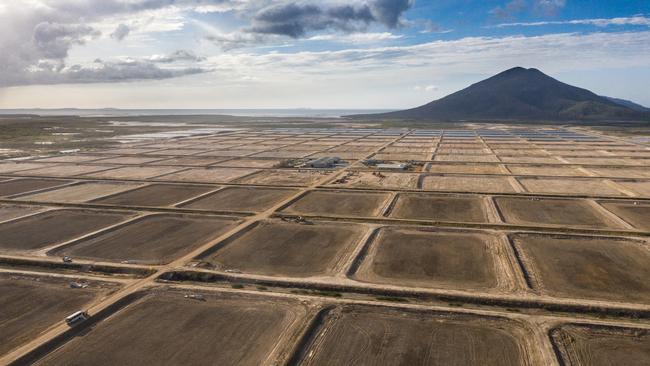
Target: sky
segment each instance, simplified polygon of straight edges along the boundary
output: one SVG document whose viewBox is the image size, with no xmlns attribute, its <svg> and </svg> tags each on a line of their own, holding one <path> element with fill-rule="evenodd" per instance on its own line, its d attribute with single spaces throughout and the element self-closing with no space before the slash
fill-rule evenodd
<svg viewBox="0 0 650 366">
<path fill-rule="evenodd" d="M 0 5 L 0 108 L 333 108 L 365 108 L 388 109 L 413 107 L 442 97 L 499 72 L 515 66 L 534 67 L 562 81 L 592 90 L 597 94 L 625 98 L 650 107 L 650 0 L 325 0 L 317 1 L 247 0 L 1 0 Z"/>
</svg>

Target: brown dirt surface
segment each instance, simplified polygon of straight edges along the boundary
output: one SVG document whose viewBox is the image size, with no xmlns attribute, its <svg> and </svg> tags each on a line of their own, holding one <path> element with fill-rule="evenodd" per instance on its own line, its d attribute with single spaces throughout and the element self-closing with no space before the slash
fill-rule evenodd
<svg viewBox="0 0 650 366">
<path fill-rule="evenodd" d="M 638 195 L 646 197 L 650 197 L 650 179 L 645 181 L 617 181 L 616 183 L 624 187 L 625 188 L 637 193 Z"/>
<path fill-rule="evenodd" d="M 154 184 L 115 195 L 98 199 L 91 202 L 95 203 L 117 205 L 146 206 L 168 206 L 191 198 L 215 189 L 215 187 L 203 186 L 163 184 Z"/>
<path fill-rule="evenodd" d="M 441 196 L 421 194 L 399 194 L 396 202 L 390 214 L 390 217 L 405 219 L 414 219 L 453 222 L 488 222 L 487 212 L 483 198 L 470 196 Z"/>
<path fill-rule="evenodd" d="M 603 366 L 618 365 L 641 366 L 650 364 L 650 330 L 641 329 L 572 325 L 567 325 L 553 331 L 552 339 L 560 351 L 563 364 L 569 366 Z"/>
<path fill-rule="evenodd" d="M 446 176 L 428 175 L 422 178 L 422 189 L 432 191 L 446 191 L 469 192 L 511 193 L 516 192 L 507 177 L 474 176 Z"/>
<path fill-rule="evenodd" d="M 9 220 L 34 213 L 43 210 L 44 208 L 36 206 L 28 206 L 8 204 L 0 204 L 0 222 Z"/>
<path fill-rule="evenodd" d="M 240 157 L 249 155 L 259 151 L 255 149 L 247 150 L 239 150 L 230 148 L 232 149 L 210 151 L 199 154 L 196 156 L 208 157 L 206 156 L 215 157 Z M 199 151 L 195 151 L 195 153 L 197 152 Z"/>
<path fill-rule="evenodd" d="M 569 157 L 564 159 L 571 163 L 582 164 L 607 165 L 633 165 L 646 166 L 650 165 L 650 159 L 638 159 L 615 157 L 604 157 L 600 158 L 584 157 Z"/>
<path fill-rule="evenodd" d="M 56 279 L 52 277 L 35 277 L 4 274 L 0 274 L 0 310 L 0 355 L 7 353 L 16 347 L 35 337 L 54 323 L 61 321 L 69 314 L 82 308 L 84 304 L 89 302 L 99 295 L 102 291 L 99 284 L 90 284 L 85 288 L 70 288 L 68 280 Z"/>
<path fill-rule="evenodd" d="M 180 169 L 176 167 L 155 167 L 151 166 L 147 167 L 141 167 L 127 166 L 95 173 L 85 174 L 83 176 L 94 178 L 126 179 L 146 179 L 175 172 Z"/>
<path fill-rule="evenodd" d="M 318 152 L 318 150 L 302 151 L 292 151 L 278 150 L 276 151 L 272 151 L 262 152 L 252 155 L 253 157 L 268 158 L 302 158 Z"/>
<path fill-rule="evenodd" d="M 259 169 L 235 168 L 195 168 L 157 178 L 157 180 L 172 181 L 196 182 L 207 183 L 224 183 L 257 172 Z"/>
<path fill-rule="evenodd" d="M 500 162 L 496 155 L 481 154 L 483 155 L 461 155 L 463 154 L 446 155 L 436 154 L 433 160 L 437 161 L 456 162 L 462 162 L 460 161 L 469 162 Z"/>
<path fill-rule="evenodd" d="M 232 219 L 196 217 L 166 214 L 157 214 L 142 218 L 119 228 L 104 233 L 98 236 L 80 241 L 70 246 L 59 248 L 48 254 L 63 256 L 80 257 L 92 259 L 114 261 L 126 261 L 137 263 L 159 264 L 166 263 L 174 259 L 179 255 L 190 251 L 194 248 L 215 238 L 234 226 L 238 222 Z"/>
<path fill-rule="evenodd" d="M 413 153 L 409 154 L 403 153 L 380 153 L 373 155 L 372 159 L 380 160 L 397 161 L 411 161 L 409 160 L 424 161 L 431 160 L 432 153 L 418 154 Z"/>
<path fill-rule="evenodd" d="M 4 174 L 9 173 L 20 172 L 33 169 L 37 169 L 50 167 L 52 165 L 45 163 L 8 163 L 0 162 L 0 173 Z"/>
<path fill-rule="evenodd" d="M 516 178 L 527 191 L 534 193 L 559 194 L 569 195 L 573 194 L 580 195 L 591 195 L 622 196 L 623 193 L 609 186 L 600 179 L 582 179 L 556 178 Z"/>
<path fill-rule="evenodd" d="M 433 163 L 428 166 L 427 171 L 433 173 L 438 173 L 483 174 L 504 174 L 508 173 L 500 165 L 486 164 L 445 164 Z"/>
<path fill-rule="evenodd" d="M 115 157 L 105 158 L 101 160 L 95 161 L 100 164 L 104 164 L 108 163 L 108 164 L 131 165 L 138 165 L 150 163 L 156 161 L 161 160 L 161 157 L 151 157 L 129 156 L 119 156 Z"/>
<path fill-rule="evenodd" d="M 60 165 L 50 164 L 49 166 L 24 172 L 25 175 L 34 176 L 42 176 L 65 177 L 70 177 L 103 171 L 115 168 L 117 166 L 103 165 L 81 165 L 59 164 Z"/>
<path fill-rule="evenodd" d="M 94 211 L 71 209 L 62 209 L 60 210 L 52 210 L 24 218 L 0 224 L 0 249 L 7 250 L 32 250 L 42 248 L 78 237 L 118 223 L 128 218 L 131 214 L 123 213 Z"/>
<path fill-rule="evenodd" d="M 264 159 L 242 158 L 231 160 L 226 161 L 216 164 L 216 166 L 231 167 L 238 167 L 261 168 L 274 168 L 280 166 L 283 160 L 279 159 Z"/>
<path fill-rule="evenodd" d="M 368 254 L 355 277 L 363 281 L 388 284 L 425 287 L 463 289 L 481 289 L 497 287 L 497 276 L 495 243 L 496 239 L 485 234 L 450 232 L 436 232 L 397 228 L 383 228 L 372 244 Z"/>
<path fill-rule="evenodd" d="M 528 333 L 518 324 L 486 318 L 466 317 L 455 315 L 442 315 L 356 306 L 346 306 L 338 313 L 330 315 L 320 332 L 300 364 L 309 365 L 430 365 L 450 366 L 471 365 L 530 365 L 522 339 Z"/>
<path fill-rule="evenodd" d="M 515 175 L 522 175 L 545 176 L 588 176 L 583 172 L 572 167 L 558 166 L 545 166 L 523 165 L 508 165 L 507 168 Z"/>
<path fill-rule="evenodd" d="M 216 295 L 204 294 L 205 301 L 184 298 L 182 293 L 174 291 L 169 293 L 153 293 L 119 311 L 110 318 L 101 322 L 82 337 L 76 337 L 41 360 L 36 364 L 85 365 L 249 365 L 272 364 L 274 360 L 269 360 L 279 339 L 290 330 L 291 326 L 305 316 L 305 309 L 297 303 L 286 300 L 238 297 L 224 294 Z"/>
<path fill-rule="evenodd" d="M 345 183 L 339 184 L 330 183 L 329 185 L 359 188 L 382 188 L 405 189 L 416 189 L 420 174 L 402 173 L 393 173 L 381 172 L 381 176 L 377 176 L 372 173 L 373 172 L 361 171 L 359 172 L 354 172 L 354 175 L 348 177 Z"/>
<path fill-rule="evenodd" d="M 146 164 L 150 166 L 167 165 L 192 166 L 206 166 L 214 164 L 224 160 L 219 158 L 191 157 L 174 157 L 174 158 L 156 161 Z"/>
<path fill-rule="evenodd" d="M 600 176 L 618 178 L 650 178 L 650 169 L 644 168 L 625 168 L 603 167 L 589 167 L 588 170 Z"/>
<path fill-rule="evenodd" d="M 40 159 L 36 159 L 35 161 L 42 162 L 51 162 L 72 163 L 83 163 L 97 160 L 105 158 L 104 156 L 90 155 L 82 155 L 63 155 L 44 158 Z"/>
<path fill-rule="evenodd" d="M 555 225 L 600 228 L 622 228 L 615 221 L 608 218 L 595 210 L 595 208 L 586 201 L 577 199 L 552 199 L 520 197 L 495 197 L 494 199 L 499 209 L 507 223 L 529 225 Z"/>
<path fill-rule="evenodd" d="M 329 274 L 344 255 L 361 236 L 363 232 L 360 226 L 340 223 L 324 223 L 308 224 L 286 223 L 279 221 L 266 221 L 260 223 L 250 231 L 235 239 L 206 260 L 217 266 L 227 269 L 235 269 L 248 273 L 281 276 L 304 277 Z"/>
<path fill-rule="evenodd" d="M 638 229 L 650 231 L 650 205 L 630 202 L 629 203 L 619 202 L 601 202 L 601 205 Z"/>
<path fill-rule="evenodd" d="M 650 278 L 650 252 L 646 245 L 631 240 L 602 237 L 589 237 L 531 234 L 513 235 L 513 240 L 535 288 L 545 294 L 568 298 L 582 298 L 633 302 L 650 303 L 650 282 L 646 279 Z"/>
<path fill-rule="evenodd" d="M 339 191 L 311 191 L 283 211 L 293 214 L 336 216 L 353 216 L 370 217 L 379 215 L 382 208 L 391 196 L 389 193 L 359 193 Z"/>
<path fill-rule="evenodd" d="M 90 201 L 97 198 L 125 191 L 139 187 L 141 184 L 133 183 L 105 183 L 84 183 L 40 193 L 22 196 L 19 198 L 22 200 L 28 200 L 46 202 L 60 202 L 77 203 Z"/>
<path fill-rule="evenodd" d="M 0 182 L 0 196 L 8 196 L 32 191 L 42 189 L 54 187 L 69 183 L 65 181 L 45 179 L 17 179 L 15 180 Z"/>
<path fill-rule="evenodd" d="M 238 183 L 288 186 L 308 186 L 327 175 L 331 174 L 332 172 L 315 170 L 265 170 L 256 174 L 246 177 L 239 181 Z"/>
<path fill-rule="evenodd" d="M 190 149 L 177 148 L 175 149 L 168 149 L 151 152 L 146 153 L 146 155 L 159 156 L 186 156 L 198 154 L 202 152 L 202 150 Z"/>
<path fill-rule="evenodd" d="M 367 156 L 369 152 L 352 152 L 330 151 L 322 152 L 310 155 L 308 159 L 313 159 L 323 157 L 332 157 L 332 156 L 347 160 L 355 160 L 363 158 Z"/>
<path fill-rule="evenodd" d="M 499 156 L 500 160 L 504 162 L 511 163 L 531 163 L 536 164 L 534 163 L 541 164 L 558 164 L 561 162 L 557 158 L 548 156 L 542 156 L 538 157 L 534 156 Z"/>
<path fill-rule="evenodd" d="M 184 205 L 182 207 L 187 208 L 205 210 L 228 211 L 260 212 L 269 209 L 275 204 L 295 193 L 296 190 L 276 188 L 248 187 L 227 187 L 225 188 Z"/>
</svg>

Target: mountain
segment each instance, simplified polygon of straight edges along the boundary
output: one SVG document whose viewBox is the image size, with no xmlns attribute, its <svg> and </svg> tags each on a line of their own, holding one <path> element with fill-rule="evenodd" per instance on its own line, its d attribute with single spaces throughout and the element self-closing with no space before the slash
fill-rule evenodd
<svg viewBox="0 0 650 366">
<path fill-rule="evenodd" d="M 650 108 L 648 108 L 637 103 L 627 100 L 623 99 L 604 96 L 603 97 L 618 104 L 636 111 L 639 112 L 650 112 Z"/>
<path fill-rule="evenodd" d="M 640 112 L 620 103 L 597 95 L 587 90 L 563 83 L 534 68 L 526 69 L 519 66 L 472 85 L 467 88 L 417 108 L 380 114 L 350 116 L 357 118 L 410 119 L 419 119 L 445 121 L 481 120 L 560 121 L 584 120 L 589 121 L 609 120 L 642 121 L 650 121 L 650 112 Z"/>
</svg>

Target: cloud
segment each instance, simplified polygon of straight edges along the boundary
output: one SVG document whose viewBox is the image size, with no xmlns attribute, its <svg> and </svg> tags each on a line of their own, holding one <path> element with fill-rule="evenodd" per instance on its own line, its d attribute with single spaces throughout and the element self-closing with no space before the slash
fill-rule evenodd
<svg viewBox="0 0 650 366">
<path fill-rule="evenodd" d="M 528 27 L 554 25 L 591 25 L 599 27 L 632 25 L 637 26 L 645 26 L 650 27 L 650 18 L 642 16 L 635 16 L 633 17 L 605 18 L 599 19 L 580 19 L 576 20 L 554 21 L 527 22 L 515 23 L 507 23 L 499 24 L 495 27 L 514 27 L 521 26 Z"/>
<path fill-rule="evenodd" d="M 231 6 L 241 6 L 241 1 L 230 0 L 35 0 L 26 1 L 4 2 L 0 8 L 0 53 L 0 86 L 39 82 L 65 82 L 73 78 L 88 80 L 109 80 L 100 76 L 107 73 L 121 71 L 137 79 L 150 78 L 156 75 L 165 78 L 179 73 L 164 69 L 157 70 L 150 65 L 142 65 L 138 68 L 133 65 L 106 64 L 103 69 L 71 66 L 80 63 L 68 60 L 71 49 L 84 45 L 102 37 L 101 28 L 109 36 L 118 40 L 123 39 L 131 32 L 133 24 L 137 23 L 138 30 L 144 32 L 176 29 L 184 24 L 179 12 L 207 5 L 218 5 L 225 9 Z M 166 24 L 160 24 L 161 14 L 165 20 L 172 19 Z M 134 23 L 124 21 L 125 18 L 136 19 Z"/>
<path fill-rule="evenodd" d="M 400 25 L 400 21 L 402 14 L 410 8 L 413 4 L 413 0 L 376 0 L 369 5 L 372 9 L 372 13 L 375 17 L 376 21 L 390 28 L 394 28 Z"/>
<path fill-rule="evenodd" d="M 556 15 L 560 11 L 566 6 L 566 0 L 536 0 L 534 3 L 534 9 L 539 13 L 549 16 Z"/>
<path fill-rule="evenodd" d="M 380 24 L 388 28 L 395 28 L 399 26 L 402 14 L 412 6 L 412 0 L 374 0 L 367 2 L 354 4 L 331 4 L 327 2 L 315 4 L 311 3 L 293 2 L 275 4 L 262 9 L 255 14 L 252 19 L 252 25 L 244 30 L 249 33 L 279 35 L 294 38 L 301 38 L 306 36 L 309 32 L 325 30 L 332 30 L 347 33 L 358 32 L 365 29 L 372 23 Z"/>
<path fill-rule="evenodd" d="M 61 59 L 67 57 L 69 48 L 76 44 L 81 45 L 91 38 L 99 36 L 100 32 L 90 26 L 84 25 L 77 25 L 63 24 L 48 22 L 42 22 L 35 25 L 32 36 L 33 44 L 43 58 L 52 59 Z"/>
<path fill-rule="evenodd" d="M 267 43 L 278 37 L 274 35 L 266 35 L 251 33 L 234 32 L 224 33 L 214 31 L 205 37 L 205 39 L 215 44 L 225 51 L 254 45 L 258 45 L 263 43 Z"/>
<path fill-rule="evenodd" d="M 495 19 L 503 21 L 516 19 L 521 13 L 533 11 L 532 12 L 538 15 L 551 16 L 557 15 L 566 5 L 566 0 L 511 0 L 503 6 L 498 6 L 490 10 L 489 13 Z"/>
<path fill-rule="evenodd" d="M 428 19 L 420 19 L 412 22 L 412 24 L 421 28 L 419 33 L 424 34 L 436 33 L 441 34 L 454 32 L 452 29 L 445 29 L 438 24 Z"/>
<path fill-rule="evenodd" d="M 205 57 L 197 56 L 193 52 L 185 50 L 179 50 L 167 55 L 155 55 L 147 59 L 152 62 L 161 63 L 171 63 L 184 61 L 197 62 L 205 61 Z"/>
<path fill-rule="evenodd" d="M 489 13 L 494 17 L 501 20 L 514 19 L 516 15 L 520 13 L 526 9 L 528 5 L 526 0 L 512 0 L 503 6 L 498 6 L 492 9 Z"/>
<path fill-rule="evenodd" d="M 388 32 L 382 32 L 378 33 L 355 33 L 339 35 L 337 34 L 325 34 L 313 36 L 306 40 L 313 41 L 327 41 L 347 43 L 371 43 L 385 41 L 390 40 L 394 40 L 403 38 L 403 35 L 398 35 Z"/>
<path fill-rule="evenodd" d="M 121 23 L 117 27 L 110 36 L 115 39 L 119 41 L 123 40 L 131 31 L 130 27 L 125 24 Z"/>
<path fill-rule="evenodd" d="M 208 69 L 194 67 L 184 68 L 161 68 L 154 63 L 144 60 L 112 61 L 104 61 L 98 58 L 93 64 L 88 66 L 74 65 L 64 67 L 60 64 L 50 63 L 41 63 L 37 66 L 32 68 L 29 73 L 13 76 L 1 75 L 0 80 L 0 85 L 8 86 L 23 85 L 33 85 L 95 83 L 109 83 L 148 80 L 160 80 L 208 72 Z"/>
<path fill-rule="evenodd" d="M 319 76 L 330 78 L 334 75 L 342 78 L 353 77 L 358 78 L 362 75 L 372 75 L 371 80 L 394 80 L 403 74 L 428 76 L 471 72 L 490 73 L 518 65 L 533 65 L 554 70 L 568 71 L 595 68 L 645 67 L 650 56 L 650 31 L 618 33 L 603 32 L 589 34 L 565 33 L 530 37 L 522 36 L 494 37 L 471 37 L 447 41 L 435 41 L 416 45 L 362 48 L 354 48 L 335 51 L 271 53 L 263 54 L 245 53 L 233 55 L 221 55 L 209 57 L 206 63 L 212 65 L 226 75 L 237 71 L 249 75 L 282 77 L 288 75 L 293 77 L 308 78 Z"/>
<path fill-rule="evenodd" d="M 414 88 L 413 86 L 413 90 L 420 92 L 431 92 L 439 90 L 439 87 L 435 85 L 427 85 L 423 86 L 417 85 Z"/>
</svg>

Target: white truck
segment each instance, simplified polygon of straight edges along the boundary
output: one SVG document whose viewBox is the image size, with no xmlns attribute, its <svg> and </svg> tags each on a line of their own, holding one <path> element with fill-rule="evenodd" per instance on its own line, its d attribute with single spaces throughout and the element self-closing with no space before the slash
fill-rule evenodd
<svg viewBox="0 0 650 366">
<path fill-rule="evenodd" d="M 65 322 L 71 327 L 76 325 L 88 319 L 89 318 L 89 314 L 85 311 L 78 311 L 66 317 Z"/>
</svg>

